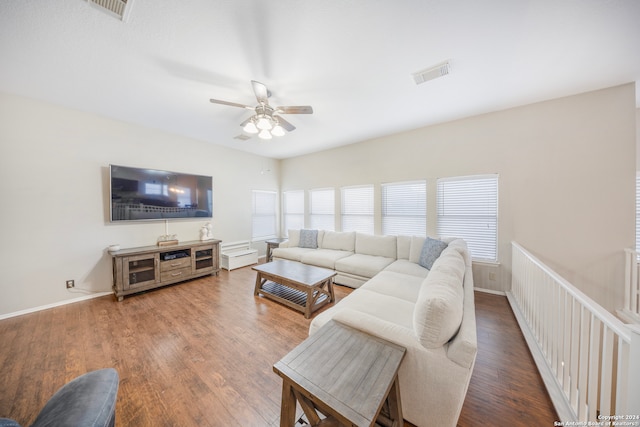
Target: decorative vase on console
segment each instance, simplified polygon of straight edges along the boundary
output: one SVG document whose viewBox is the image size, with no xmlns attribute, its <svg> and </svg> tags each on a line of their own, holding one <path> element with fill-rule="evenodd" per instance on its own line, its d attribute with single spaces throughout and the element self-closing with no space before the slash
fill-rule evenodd
<svg viewBox="0 0 640 427">
<path fill-rule="evenodd" d="M 200 240 L 202 241 L 209 240 L 213 239 L 212 232 L 212 227 L 211 223 L 207 222 L 200 230 Z"/>
</svg>

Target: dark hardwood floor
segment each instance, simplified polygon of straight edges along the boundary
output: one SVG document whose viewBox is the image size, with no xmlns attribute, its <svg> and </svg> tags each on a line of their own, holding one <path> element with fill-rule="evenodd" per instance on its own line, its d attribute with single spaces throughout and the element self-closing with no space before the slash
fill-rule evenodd
<svg viewBox="0 0 640 427">
<path fill-rule="evenodd" d="M 270 301 L 253 296 L 255 273 L 249 267 L 230 272 L 222 271 L 218 277 L 208 277 L 130 297 L 119 303 L 111 296 L 80 302 L 0 321 L 0 370 L 2 381 L 0 392 L 0 417 L 10 417 L 28 426 L 52 394 L 62 385 L 82 373 L 104 367 L 115 367 L 120 374 L 116 426 L 278 426 L 281 382 L 271 366 L 307 336 L 309 321 L 302 314 Z M 505 297 L 476 293 L 479 352 L 469 390 L 458 426 L 552 426 L 556 416 Z M 349 293 L 350 289 L 337 286 L 336 294 L 339 300 Z"/>
</svg>

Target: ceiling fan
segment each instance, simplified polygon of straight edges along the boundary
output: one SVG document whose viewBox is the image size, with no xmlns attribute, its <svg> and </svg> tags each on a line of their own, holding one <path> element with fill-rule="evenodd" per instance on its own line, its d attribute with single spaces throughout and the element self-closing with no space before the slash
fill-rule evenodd
<svg viewBox="0 0 640 427">
<path fill-rule="evenodd" d="M 258 104 L 254 107 L 247 105 L 226 101 L 214 99 L 210 99 L 211 103 L 219 104 L 243 108 L 254 111 L 256 113 L 240 124 L 245 132 L 249 134 L 257 134 L 262 139 L 270 139 L 274 136 L 283 136 L 286 131 L 291 132 L 297 128 L 280 116 L 283 114 L 312 114 L 313 110 L 311 106 L 286 106 L 274 107 L 269 104 L 268 98 L 272 95 L 264 84 L 252 80 L 251 82 Z"/>
</svg>

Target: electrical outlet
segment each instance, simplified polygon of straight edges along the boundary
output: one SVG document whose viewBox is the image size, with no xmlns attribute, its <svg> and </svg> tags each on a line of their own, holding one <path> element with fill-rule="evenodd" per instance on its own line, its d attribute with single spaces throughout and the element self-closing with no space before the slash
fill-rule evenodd
<svg viewBox="0 0 640 427">
<path fill-rule="evenodd" d="M 75 283 L 74 280 L 67 280 L 66 283 L 66 288 L 68 289 L 73 288 L 75 287 Z"/>
</svg>

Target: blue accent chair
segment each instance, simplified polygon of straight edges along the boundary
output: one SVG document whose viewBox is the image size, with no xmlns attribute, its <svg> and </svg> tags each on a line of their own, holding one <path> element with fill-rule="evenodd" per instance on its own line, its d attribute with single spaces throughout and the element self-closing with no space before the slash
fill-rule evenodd
<svg viewBox="0 0 640 427">
<path fill-rule="evenodd" d="M 74 379 L 59 389 L 46 404 L 30 427 L 113 427 L 115 423 L 115 412 L 119 380 L 119 376 L 116 370 L 112 368 L 108 368 L 90 372 Z M 16 421 L 0 417 L 0 427 L 22 427 Z"/>
</svg>

